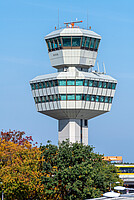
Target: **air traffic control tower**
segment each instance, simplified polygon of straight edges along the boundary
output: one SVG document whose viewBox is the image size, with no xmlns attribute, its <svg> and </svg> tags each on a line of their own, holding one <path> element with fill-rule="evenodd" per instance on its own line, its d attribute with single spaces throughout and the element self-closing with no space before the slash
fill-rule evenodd
<svg viewBox="0 0 134 200">
<path fill-rule="evenodd" d="M 71 142 L 75 142 L 77 141 L 86 145 L 88 145 L 88 120 L 110 111 L 114 95 L 117 82 L 114 78 L 101 72 L 92 70 L 95 64 L 98 51 L 99 44 L 101 39 L 101 36 L 94 32 L 90 30 L 81 29 L 77 25 L 75 28 L 74 23 L 65 23 L 66 27 L 62 29 L 56 30 L 47 35 L 45 39 L 47 45 L 48 51 L 49 56 L 52 67 L 58 69 L 56 73 L 38 76 L 30 81 L 31 88 L 37 111 L 41 113 L 49 116 L 58 120 L 58 137 L 59 143 L 67 139 Z"/>
</svg>

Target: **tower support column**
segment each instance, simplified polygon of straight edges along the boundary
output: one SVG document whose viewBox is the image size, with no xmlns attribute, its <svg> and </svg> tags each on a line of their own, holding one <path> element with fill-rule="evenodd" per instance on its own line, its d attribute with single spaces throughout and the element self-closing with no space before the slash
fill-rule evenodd
<svg viewBox="0 0 134 200">
<path fill-rule="evenodd" d="M 64 140 L 69 139 L 70 142 L 75 143 L 73 142 L 83 143 L 84 145 L 88 145 L 88 120 L 80 119 L 65 119 L 63 120 L 59 120 L 58 123 L 58 139 L 61 144 L 62 141 L 66 141 Z"/>
</svg>

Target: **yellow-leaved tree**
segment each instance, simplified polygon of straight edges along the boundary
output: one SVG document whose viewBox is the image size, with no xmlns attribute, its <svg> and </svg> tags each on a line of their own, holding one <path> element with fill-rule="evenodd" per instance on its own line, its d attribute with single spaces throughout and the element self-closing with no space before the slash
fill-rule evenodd
<svg viewBox="0 0 134 200">
<path fill-rule="evenodd" d="M 44 186 L 43 186 L 41 182 L 42 172 L 42 167 L 41 152 L 39 148 L 35 146 L 33 148 L 29 140 L 27 139 L 22 139 L 22 137 L 19 138 L 18 143 L 17 140 L 12 140 L 13 136 L 11 137 L 10 138 L 9 133 L 4 135 L 5 136 L 0 138 L 0 172 L 1 192 L 3 189 L 4 193 L 5 199 L 10 199 L 14 200 L 15 199 L 19 200 L 23 199 L 45 199 L 43 195 Z M 7 136 L 8 135 L 10 139 L 7 139 Z"/>
</svg>

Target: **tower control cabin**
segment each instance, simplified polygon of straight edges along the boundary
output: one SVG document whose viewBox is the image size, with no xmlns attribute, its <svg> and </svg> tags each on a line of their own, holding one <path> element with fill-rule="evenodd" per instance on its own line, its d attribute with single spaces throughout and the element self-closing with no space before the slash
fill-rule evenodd
<svg viewBox="0 0 134 200">
<path fill-rule="evenodd" d="M 75 142 L 77 141 L 86 145 L 88 145 L 88 120 L 110 111 L 114 95 L 117 82 L 115 79 L 110 76 L 103 73 L 97 72 L 93 72 L 91 69 L 94 67 L 96 59 L 101 36 L 90 30 L 80 29 L 82 28 L 67 25 L 67 27 L 63 29 L 56 30 L 47 35 L 45 39 L 47 45 L 48 51 L 49 56 L 52 67 L 58 69 L 56 73 L 38 76 L 30 81 L 31 88 L 37 111 L 41 113 L 57 119 L 59 124 L 58 128 L 59 136 L 58 138 L 60 142 L 67 139 L 71 142 Z"/>
</svg>

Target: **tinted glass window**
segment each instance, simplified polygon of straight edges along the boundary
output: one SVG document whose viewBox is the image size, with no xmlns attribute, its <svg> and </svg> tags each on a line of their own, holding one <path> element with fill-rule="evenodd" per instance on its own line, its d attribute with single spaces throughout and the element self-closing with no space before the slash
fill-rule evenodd
<svg viewBox="0 0 134 200">
<path fill-rule="evenodd" d="M 61 94 L 60 96 L 61 100 L 66 100 L 66 94 Z"/>
<path fill-rule="evenodd" d="M 49 99 L 47 95 L 46 98 L 46 102 L 49 102 Z"/>
<path fill-rule="evenodd" d="M 81 37 L 72 37 L 72 46 L 75 47 L 80 46 L 81 42 Z"/>
<path fill-rule="evenodd" d="M 59 87 L 60 86 L 66 86 L 66 80 L 58 80 Z"/>
<path fill-rule="evenodd" d="M 53 39 L 50 40 L 51 44 L 51 48 L 54 49 L 55 47 L 54 46 Z"/>
<path fill-rule="evenodd" d="M 108 97 L 105 97 L 105 103 L 108 103 Z"/>
<path fill-rule="evenodd" d="M 98 82 L 96 81 L 95 80 L 93 86 L 96 87 L 98 86 Z"/>
<path fill-rule="evenodd" d="M 57 38 L 58 44 L 58 46 L 61 47 L 61 38 L 59 37 Z"/>
<path fill-rule="evenodd" d="M 102 88 L 102 81 L 99 81 L 98 86 L 100 88 Z"/>
<path fill-rule="evenodd" d="M 89 80 L 89 87 L 92 87 L 93 85 L 93 81 L 91 80 Z"/>
<path fill-rule="evenodd" d="M 112 97 L 109 97 L 109 103 L 112 103 Z"/>
<path fill-rule="evenodd" d="M 115 83 L 112 83 L 112 89 L 115 89 L 116 85 Z"/>
<path fill-rule="evenodd" d="M 39 89 L 38 83 L 35 84 L 35 89 Z"/>
<path fill-rule="evenodd" d="M 42 83 L 39 83 L 39 89 L 43 88 L 42 87 Z"/>
<path fill-rule="evenodd" d="M 99 102 L 99 96 L 96 96 L 96 102 Z"/>
<path fill-rule="evenodd" d="M 67 100 L 75 100 L 75 95 L 73 94 L 68 94 L 67 96 Z"/>
<path fill-rule="evenodd" d="M 100 102 L 104 102 L 104 96 L 101 96 L 100 98 Z"/>
<path fill-rule="evenodd" d="M 75 80 L 67 80 L 67 85 L 69 86 L 73 85 L 71 86 L 75 85 Z"/>
<path fill-rule="evenodd" d="M 76 94 L 76 100 L 82 100 L 82 95 L 80 94 Z"/>
<path fill-rule="evenodd" d="M 51 45 L 49 40 L 46 40 L 48 47 L 49 52 L 51 49 Z"/>
<path fill-rule="evenodd" d="M 84 47 L 85 43 L 85 37 L 82 37 L 82 47 Z"/>
<path fill-rule="evenodd" d="M 91 101 L 95 101 L 95 96 L 93 95 L 91 95 Z"/>
<path fill-rule="evenodd" d="M 107 83 L 105 82 L 103 82 L 103 88 L 106 88 L 107 87 Z"/>
<path fill-rule="evenodd" d="M 54 80 L 54 86 L 58 86 L 58 81 L 56 80 Z"/>
<path fill-rule="evenodd" d="M 48 80 L 46 83 L 47 88 L 48 87 L 50 87 L 49 82 Z"/>
<path fill-rule="evenodd" d="M 90 47 L 92 50 L 94 48 L 94 44 L 95 40 L 94 38 L 91 38 L 91 42 Z"/>
<path fill-rule="evenodd" d="M 43 82 L 43 88 L 46 88 L 45 82 Z"/>
<path fill-rule="evenodd" d="M 54 102 L 55 101 L 57 101 L 56 95 L 53 95 Z"/>
<path fill-rule="evenodd" d="M 88 86 L 88 82 L 87 78 L 84 82 L 84 85 L 87 86 Z"/>
<path fill-rule="evenodd" d="M 86 96 L 86 101 L 90 101 L 90 95 L 88 93 Z"/>
<path fill-rule="evenodd" d="M 76 80 L 76 86 L 83 86 L 83 80 Z"/>
<path fill-rule="evenodd" d="M 63 47 L 71 47 L 71 37 L 62 37 L 63 45 Z"/>
<path fill-rule="evenodd" d="M 109 82 L 108 81 L 108 85 L 107 88 L 110 89 L 111 89 L 112 84 Z"/>
<path fill-rule="evenodd" d="M 57 98 L 59 102 L 60 100 L 60 95 L 58 93 Z"/>
<path fill-rule="evenodd" d="M 34 84 L 31 84 L 31 89 L 34 90 Z"/>
<path fill-rule="evenodd" d="M 58 43 L 57 38 L 54 38 L 55 48 L 58 48 Z"/>
<path fill-rule="evenodd" d="M 85 100 L 85 94 L 82 95 L 82 100 Z"/>
<path fill-rule="evenodd" d="M 38 103 L 41 103 L 41 97 L 38 97 Z"/>
<path fill-rule="evenodd" d="M 42 99 L 42 103 L 46 102 L 45 101 L 45 97 L 44 96 L 40 99 Z"/>
<path fill-rule="evenodd" d="M 96 38 L 95 46 L 95 50 L 97 50 L 99 45 L 99 41 L 101 40 L 97 39 Z"/>
<path fill-rule="evenodd" d="M 90 39 L 91 38 L 87 37 L 86 42 L 86 48 L 89 48 Z"/>
<path fill-rule="evenodd" d="M 38 103 L 37 97 L 34 97 L 35 103 Z"/>
</svg>

